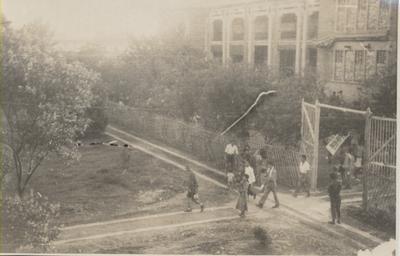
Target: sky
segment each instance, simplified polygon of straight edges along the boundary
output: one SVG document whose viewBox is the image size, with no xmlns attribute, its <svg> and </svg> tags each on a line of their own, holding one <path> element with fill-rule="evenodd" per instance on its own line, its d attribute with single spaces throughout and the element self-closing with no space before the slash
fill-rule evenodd
<svg viewBox="0 0 400 256">
<path fill-rule="evenodd" d="M 127 43 L 129 39 L 134 36 L 138 37 L 156 35 L 159 30 L 158 18 L 160 14 L 166 7 L 172 8 L 181 6 L 182 0 L 3 0 L 3 12 L 6 18 L 13 23 L 11 25 L 17 28 L 27 23 L 38 22 L 46 24 L 53 32 L 56 40 L 66 47 L 79 44 L 92 43 L 106 43 L 113 46 L 123 45 Z"/>
</svg>

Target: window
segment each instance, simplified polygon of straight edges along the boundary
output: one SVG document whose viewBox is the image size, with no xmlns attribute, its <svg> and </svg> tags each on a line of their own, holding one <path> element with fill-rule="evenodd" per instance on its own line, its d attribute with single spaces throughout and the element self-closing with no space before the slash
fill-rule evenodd
<svg viewBox="0 0 400 256">
<path fill-rule="evenodd" d="M 343 80 L 344 76 L 344 72 L 343 68 L 344 68 L 343 54 L 343 50 L 336 50 L 335 53 L 335 64 L 334 79 L 337 80 Z"/>
<path fill-rule="evenodd" d="M 232 45 L 230 48 L 230 55 L 232 62 L 237 63 L 242 62 L 244 58 L 244 47 L 241 45 Z"/>
<path fill-rule="evenodd" d="M 281 18 L 281 39 L 295 39 L 296 37 L 296 30 L 297 18 L 295 14 L 284 14 Z"/>
<path fill-rule="evenodd" d="M 355 53 L 355 69 L 354 74 L 355 72 L 355 78 L 353 78 L 357 81 L 361 81 L 365 79 L 365 51 L 363 50 L 356 50 Z"/>
<path fill-rule="evenodd" d="M 255 46 L 254 53 L 254 64 L 257 65 L 264 65 L 267 63 L 268 55 L 268 46 Z"/>
<path fill-rule="evenodd" d="M 255 40 L 267 40 L 268 38 L 268 17 L 266 16 L 260 16 L 255 19 Z"/>
<path fill-rule="evenodd" d="M 223 24 L 222 20 L 215 20 L 213 23 L 213 36 L 212 40 L 215 41 L 222 41 L 223 35 Z"/>
<path fill-rule="evenodd" d="M 318 12 L 314 12 L 313 14 L 309 16 L 308 23 L 308 33 L 307 38 L 310 39 L 316 39 L 318 36 L 318 30 L 319 18 L 319 14 Z"/>
<path fill-rule="evenodd" d="M 280 75 L 283 76 L 290 76 L 294 74 L 295 68 L 295 60 L 296 50 L 292 49 L 284 49 L 279 51 L 280 57 L 280 61 L 279 65 L 280 69 Z"/>
<path fill-rule="evenodd" d="M 337 0 L 336 19 L 336 30 L 339 32 L 365 32 L 369 30 L 373 30 L 386 29 L 389 27 L 390 19 L 390 0 Z"/>
<path fill-rule="evenodd" d="M 336 30 L 339 32 L 352 32 L 356 31 L 357 16 L 358 4 L 358 0 L 339 0 L 336 12 Z"/>
<path fill-rule="evenodd" d="M 211 46 L 211 52 L 213 56 L 214 59 L 221 60 L 222 62 L 223 53 L 223 49 L 221 45 L 215 45 Z"/>
<path fill-rule="evenodd" d="M 239 41 L 244 40 L 244 22 L 242 18 L 235 18 L 232 22 L 232 40 L 235 41 Z"/>
<path fill-rule="evenodd" d="M 308 68 L 311 71 L 316 71 L 317 65 L 317 49 L 315 48 L 308 48 L 307 51 L 307 67 L 304 68 Z"/>
<path fill-rule="evenodd" d="M 384 50 L 378 50 L 377 52 L 376 59 L 376 63 L 379 64 L 386 64 L 387 57 L 386 56 L 386 51 Z"/>
<path fill-rule="evenodd" d="M 388 60 L 387 59 L 388 52 L 384 50 L 371 51 L 367 50 L 345 50 L 347 51 L 339 50 L 335 50 L 335 61 L 334 80 L 341 81 L 354 81 L 359 82 L 365 80 L 369 76 L 374 75 L 386 69 Z"/>
</svg>

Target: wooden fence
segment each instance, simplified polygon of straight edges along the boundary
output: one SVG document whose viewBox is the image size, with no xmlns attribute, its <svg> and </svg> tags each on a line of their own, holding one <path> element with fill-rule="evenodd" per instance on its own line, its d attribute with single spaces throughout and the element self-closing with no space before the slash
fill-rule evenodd
<svg viewBox="0 0 400 256">
<path fill-rule="evenodd" d="M 224 169 L 224 150 L 229 141 L 228 136 L 221 136 L 215 133 L 208 131 L 197 125 L 193 124 L 189 124 L 179 120 L 154 113 L 110 102 L 107 111 L 107 115 L 111 124 L 115 124 L 124 128 L 128 131 L 149 138 L 157 140 L 165 144 L 189 153 L 203 161 L 219 169 Z M 262 148 L 266 150 L 270 159 L 274 160 L 278 173 L 278 183 L 292 188 L 297 182 L 299 154 L 297 150 L 284 148 L 279 146 L 266 145 L 263 143 L 257 144 L 251 149 L 254 152 Z"/>
</svg>

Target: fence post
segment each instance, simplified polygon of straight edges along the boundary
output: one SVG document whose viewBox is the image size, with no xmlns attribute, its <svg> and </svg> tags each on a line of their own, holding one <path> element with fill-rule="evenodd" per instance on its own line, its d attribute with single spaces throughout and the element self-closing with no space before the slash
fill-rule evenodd
<svg viewBox="0 0 400 256">
<path fill-rule="evenodd" d="M 369 156 L 370 148 L 370 140 L 371 120 L 372 113 L 370 109 L 371 108 L 368 108 L 366 114 L 365 128 L 364 141 L 364 147 L 363 168 L 363 192 L 362 196 L 363 202 L 363 209 L 367 211 L 368 203 L 368 186 L 367 182 L 368 176 Z"/>
<path fill-rule="evenodd" d="M 319 138 L 320 118 L 320 107 L 319 102 L 320 101 L 316 100 L 315 104 L 315 108 L 314 129 L 314 134 L 315 136 L 314 147 L 313 166 L 312 170 L 313 169 L 311 177 L 311 187 L 314 192 L 317 188 L 318 169 L 319 153 Z"/>
</svg>

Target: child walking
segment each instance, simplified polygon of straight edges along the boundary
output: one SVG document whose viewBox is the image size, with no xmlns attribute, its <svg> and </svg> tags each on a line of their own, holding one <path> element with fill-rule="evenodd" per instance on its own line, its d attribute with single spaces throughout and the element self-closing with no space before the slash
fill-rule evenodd
<svg viewBox="0 0 400 256">
<path fill-rule="evenodd" d="M 330 174 L 331 182 L 328 188 L 328 190 L 330 201 L 331 209 L 332 221 L 329 222 L 330 224 L 341 223 L 340 218 L 340 214 L 341 198 L 340 193 L 341 189 L 341 185 L 338 181 L 338 176 L 336 172 L 334 172 Z"/>
<path fill-rule="evenodd" d="M 237 208 L 240 212 L 240 217 L 245 217 L 245 213 L 248 209 L 247 205 L 248 193 L 248 188 L 249 184 L 248 179 L 248 175 L 244 174 L 242 177 L 241 182 L 240 180 L 238 191 L 239 189 L 239 197 L 236 206 L 236 210 Z"/>
</svg>

